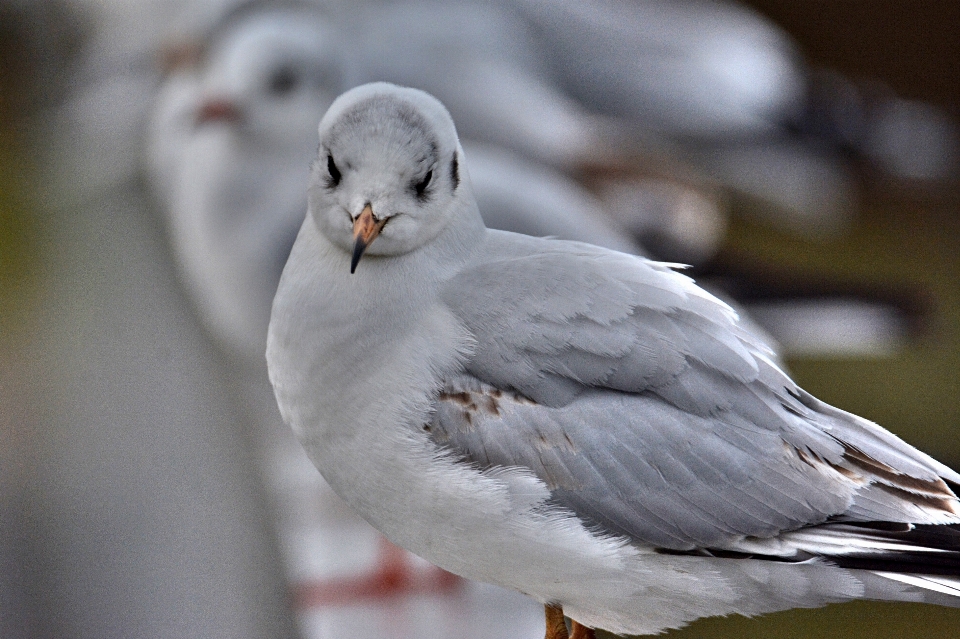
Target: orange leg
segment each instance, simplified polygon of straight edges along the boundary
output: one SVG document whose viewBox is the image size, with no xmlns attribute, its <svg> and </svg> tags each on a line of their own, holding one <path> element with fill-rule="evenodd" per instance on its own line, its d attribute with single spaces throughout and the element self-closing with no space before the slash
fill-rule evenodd
<svg viewBox="0 0 960 639">
<path fill-rule="evenodd" d="M 546 628 L 545 639 L 569 639 L 562 609 L 560 606 L 545 605 L 545 610 Z"/>
<path fill-rule="evenodd" d="M 569 636 L 569 639 L 597 639 L 593 629 L 582 625 L 574 620 L 571 620 L 572 631 Z"/>
<path fill-rule="evenodd" d="M 563 611 L 561 606 L 556 606 L 546 605 L 545 610 L 546 630 L 545 639 L 596 639 L 595 633 L 593 629 L 586 627 L 571 619 L 571 631 L 569 634 L 565 623 Z"/>
</svg>

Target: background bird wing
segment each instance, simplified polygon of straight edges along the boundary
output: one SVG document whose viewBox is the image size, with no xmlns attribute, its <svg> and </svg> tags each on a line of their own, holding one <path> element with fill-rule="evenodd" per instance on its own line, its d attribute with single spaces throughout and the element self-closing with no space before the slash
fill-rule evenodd
<svg viewBox="0 0 960 639">
<path fill-rule="evenodd" d="M 960 482 L 957 474 L 872 423 L 826 405 L 800 390 L 772 361 L 767 345 L 740 327 L 736 312 L 670 267 L 583 244 L 534 239 L 492 232 L 478 259 L 449 281 L 440 296 L 477 339 L 463 374 L 445 381 L 430 428 L 434 439 L 482 467 L 519 466 L 529 468 L 549 486 L 556 501 L 602 527 L 661 547 L 684 550 L 700 547 L 735 549 L 744 537 L 766 537 L 829 520 L 939 522 L 958 521 L 959 505 L 941 477 Z"/>
</svg>

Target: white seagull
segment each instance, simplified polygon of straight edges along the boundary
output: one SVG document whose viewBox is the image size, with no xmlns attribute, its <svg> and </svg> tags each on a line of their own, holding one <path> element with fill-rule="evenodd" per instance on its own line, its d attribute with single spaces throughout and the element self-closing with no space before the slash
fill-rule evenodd
<svg viewBox="0 0 960 639">
<path fill-rule="evenodd" d="M 960 504 L 946 482 L 960 484 L 960 475 L 867 420 L 822 403 L 799 388 L 775 363 L 764 343 L 742 327 L 735 311 L 668 265 L 582 243 L 534 238 L 483 227 L 453 122 L 441 102 L 420 91 L 377 82 L 353 89 L 337 99 L 319 124 L 320 143 L 309 192 L 308 212 L 283 274 L 272 312 L 267 349 L 270 376 L 282 414 L 334 490 L 389 539 L 453 573 L 522 591 L 547 606 L 548 637 L 566 637 L 561 613 L 572 619 L 575 637 L 589 637 L 594 627 L 629 634 L 655 633 L 707 615 L 750 615 L 861 598 L 920 601 L 960 607 Z"/>
</svg>

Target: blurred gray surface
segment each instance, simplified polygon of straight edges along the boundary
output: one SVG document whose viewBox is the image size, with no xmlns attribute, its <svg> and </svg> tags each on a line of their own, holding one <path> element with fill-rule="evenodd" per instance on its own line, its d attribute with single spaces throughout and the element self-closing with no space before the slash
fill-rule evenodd
<svg viewBox="0 0 960 639">
<path fill-rule="evenodd" d="M 54 242 L 58 255 L 54 289 L 47 294 L 42 311 L 48 330 L 40 348 L 36 397 L 43 402 L 37 446 L 37 476 L 30 515 L 37 561 L 40 637 L 291 637 L 295 634 L 244 426 L 231 407 L 223 374 L 176 287 L 175 277 L 162 250 L 162 233 L 142 203 L 137 186 L 126 183 L 79 202 L 68 197 L 58 203 Z"/>
<path fill-rule="evenodd" d="M 145 38 L 141 49 L 124 47 L 99 24 L 91 41 L 79 29 L 90 24 L 58 4 L 61 21 L 78 27 L 67 40 L 77 43 L 75 57 L 68 57 L 63 47 L 47 49 L 34 63 L 42 70 L 56 62 L 56 101 L 24 105 L 14 116 L 22 155 L 30 159 L 17 164 L 25 193 L 18 215 L 38 249 L 30 258 L 34 278 L 26 283 L 15 332 L 0 343 L 0 357 L 12 366 L 2 376 L 5 403 L 12 396 L 13 416 L 5 409 L 4 432 L 16 435 L 1 461 L 14 461 L 3 477 L 3 529 L 0 634 L 12 629 L 31 637 L 294 637 L 295 631 L 243 424 L 231 407 L 222 369 L 179 293 L 157 217 L 150 212 L 137 177 L 137 130 L 155 80 Z M 21 15 L 26 41 L 49 42 L 31 19 L 50 25 L 50 10 Z M 46 74 L 20 73 L 16 85 L 26 87 Z M 31 90 L 53 90 L 40 83 Z"/>
</svg>

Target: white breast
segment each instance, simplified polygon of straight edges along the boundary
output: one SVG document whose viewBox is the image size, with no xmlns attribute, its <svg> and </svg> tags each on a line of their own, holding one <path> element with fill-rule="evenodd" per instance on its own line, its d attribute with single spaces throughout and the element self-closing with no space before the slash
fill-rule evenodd
<svg viewBox="0 0 960 639">
<path fill-rule="evenodd" d="M 308 218 L 285 272 L 275 304 L 283 313 L 274 312 L 268 345 L 268 363 L 281 410 L 327 481 L 354 509 L 396 543 L 449 570 L 468 577 L 519 589 L 543 601 L 563 599 L 567 585 L 621 570 L 623 557 L 637 553 L 619 541 L 603 540 L 588 532 L 573 515 L 542 509 L 549 493 L 545 485 L 530 473 L 516 469 L 481 472 L 438 450 L 423 430 L 442 376 L 459 368 L 458 355 L 470 347 L 468 335 L 453 315 L 440 304 L 418 310 L 414 316 L 393 315 L 391 324 L 373 329 L 359 320 L 365 301 L 351 297 L 351 291 L 370 290 L 367 286 L 348 286 L 351 278 L 380 278 L 385 287 L 376 302 L 383 308 L 403 285 L 387 282 L 390 273 L 379 273 L 376 260 L 368 260 L 351 277 L 345 256 L 325 243 Z M 317 258 L 344 261 L 343 268 L 315 268 Z M 352 362 L 349 377 L 325 362 Z M 325 276 L 343 271 L 345 283 Z M 324 340 L 308 339 L 307 335 L 327 335 Z"/>
</svg>

